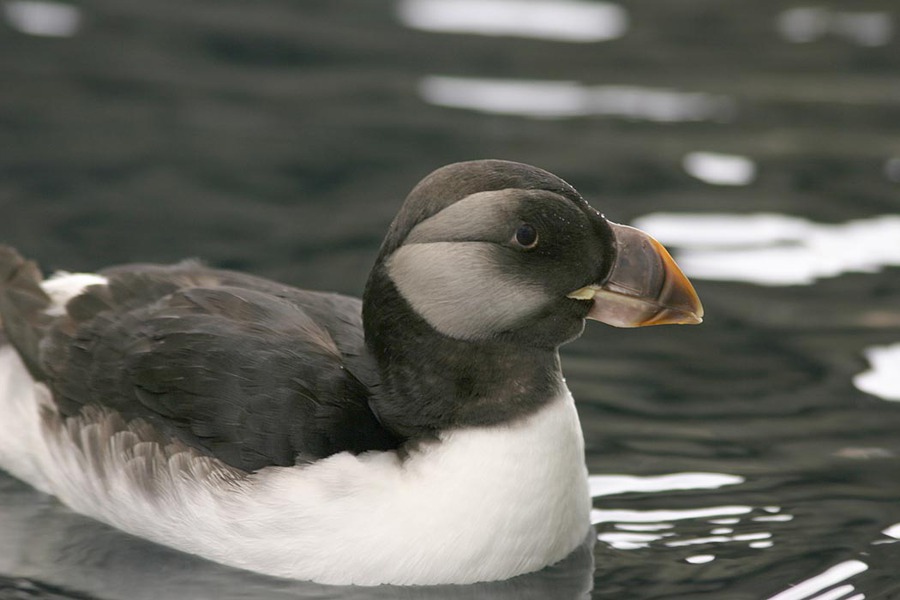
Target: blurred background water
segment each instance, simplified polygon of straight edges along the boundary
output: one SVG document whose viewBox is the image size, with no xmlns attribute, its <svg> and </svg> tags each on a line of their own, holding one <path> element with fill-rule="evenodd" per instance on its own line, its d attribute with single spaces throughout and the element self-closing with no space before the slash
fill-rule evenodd
<svg viewBox="0 0 900 600">
<path fill-rule="evenodd" d="M 671 248 L 704 299 L 708 319 L 701 327 L 620 331 L 596 325 L 563 352 L 564 371 L 580 405 L 595 499 L 596 535 L 568 561 L 543 573 L 493 585 L 409 590 L 332 588 L 277 580 L 225 568 L 136 539 L 79 516 L 0 472 L 0 598 L 702 598 L 804 600 L 900 598 L 900 209 L 900 10 L 894 0 L 631 1 L 622 3 L 564 0 L 197 0 L 192 2 L 117 0 L 0 0 L 0 238 L 50 269 L 85 270 L 128 261 L 171 261 L 188 256 L 301 285 L 359 295 L 381 237 L 407 191 L 427 172 L 450 161 L 495 157 L 533 163 L 564 177 L 613 220 L 642 225 Z"/>
</svg>

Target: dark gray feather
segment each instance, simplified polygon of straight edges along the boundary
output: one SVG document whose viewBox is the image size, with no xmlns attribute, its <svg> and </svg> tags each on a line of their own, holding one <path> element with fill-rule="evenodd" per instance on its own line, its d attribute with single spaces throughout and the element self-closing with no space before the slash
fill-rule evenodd
<svg viewBox="0 0 900 600">
<path fill-rule="evenodd" d="M 143 419 L 167 435 L 248 472 L 269 465 L 293 465 L 297 459 L 315 459 L 346 450 L 356 452 L 397 447 L 399 439 L 381 425 L 368 406 L 370 392 L 361 380 L 372 382 L 378 378 L 363 346 L 359 300 L 335 295 L 307 292 L 253 277 L 207 268 L 193 261 L 170 267 L 142 265 L 105 270 L 109 286 L 92 286 L 68 303 L 66 316 L 50 319 L 43 312 L 50 302 L 39 286 L 39 270 L 19 259 L 7 260 L 2 298 L 6 334 L 23 355 L 35 377 L 49 384 L 62 415 L 73 418 L 95 403 L 117 412 L 126 420 Z"/>
</svg>

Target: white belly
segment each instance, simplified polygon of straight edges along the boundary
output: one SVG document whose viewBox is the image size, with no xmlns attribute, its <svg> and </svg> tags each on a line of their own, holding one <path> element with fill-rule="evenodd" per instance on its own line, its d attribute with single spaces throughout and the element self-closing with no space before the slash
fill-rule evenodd
<svg viewBox="0 0 900 600">
<path fill-rule="evenodd" d="M 12 348 L 0 346 L 0 468 L 59 498 L 75 510 L 142 537 L 233 566 L 278 576 L 338 584 L 424 584 L 459 583 L 503 579 L 554 563 L 575 549 L 587 535 L 590 507 L 581 431 L 573 400 L 567 389 L 535 415 L 508 426 L 451 431 L 400 458 L 396 452 L 374 452 L 359 456 L 341 453 L 307 466 L 265 468 L 248 476 L 176 443 L 162 448 L 140 423 L 123 424 L 116 416 L 98 411 L 62 424 L 44 386 L 33 382 Z"/>
</svg>

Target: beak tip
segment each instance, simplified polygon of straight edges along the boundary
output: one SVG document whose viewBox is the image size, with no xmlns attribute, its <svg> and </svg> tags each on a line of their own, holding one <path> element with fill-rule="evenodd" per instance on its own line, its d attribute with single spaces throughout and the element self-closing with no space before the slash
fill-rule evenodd
<svg viewBox="0 0 900 600">
<path fill-rule="evenodd" d="M 655 325 L 697 325 L 703 323 L 703 318 L 702 311 L 698 312 L 691 310 L 684 310 L 670 307 L 664 309 L 650 318 L 638 324 L 638 326 Z"/>
<path fill-rule="evenodd" d="M 686 312 L 684 324 L 693 325 L 698 325 L 703 323 L 705 314 L 703 306 L 699 304 L 699 299 L 695 294 L 696 304 L 693 309 Z"/>
<path fill-rule="evenodd" d="M 699 303 L 699 298 L 694 294 L 695 303 L 689 307 L 685 308 L 674 308 L 670 309 L 678 316 L 670 322 L 674 324 L 695 325 L 702 324 L 704 319 L 704 309 Z"/>
</svg>

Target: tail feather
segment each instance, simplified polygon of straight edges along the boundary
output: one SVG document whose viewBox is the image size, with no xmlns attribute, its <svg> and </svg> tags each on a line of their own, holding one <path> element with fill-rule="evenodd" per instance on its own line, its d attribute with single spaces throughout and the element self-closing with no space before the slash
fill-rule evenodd
<svg viewBox="0 0 900 600">
<path fill-rule="evenodd" d="M 0 246 L 0 324 L 7 339 L 17 350 L 32 376 L 36 379 L 44 379 L 45 375 L 40 363 L 40 343 L 53 319 L 46 312 L 51 305 L 51 299 L 41 287 L 43 277 L 39 268 L 35 262 L 25 260 L 14 248 L 7 246 Z"/>
</svg>

